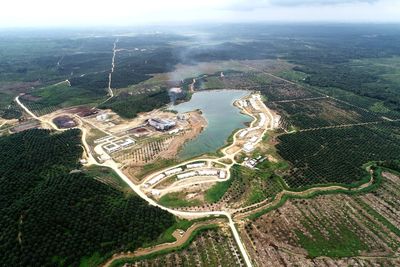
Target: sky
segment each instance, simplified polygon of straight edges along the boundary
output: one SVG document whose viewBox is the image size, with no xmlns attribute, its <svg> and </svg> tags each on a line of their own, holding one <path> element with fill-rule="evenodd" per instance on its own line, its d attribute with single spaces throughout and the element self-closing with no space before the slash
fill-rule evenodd
<svg viewBox="0 0 400 267">
<path fill-rule="evenodd" d="M 122 26 L 175 23 L 188 25 L 192 23 L 251 22 L 341 22 L 394 23 L 400 22 L 400 0 L 246 0 L 146 0 L 142 1 L 136 0 L 5 0 L 1 2 L 0 17 L 0 28 L 19 27 L 100 26 Z"/>
</svg>

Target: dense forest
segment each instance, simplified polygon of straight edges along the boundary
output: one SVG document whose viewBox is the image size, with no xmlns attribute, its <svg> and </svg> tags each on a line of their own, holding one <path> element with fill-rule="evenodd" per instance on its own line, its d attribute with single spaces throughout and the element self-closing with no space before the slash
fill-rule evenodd
<svg viewBox="0 0 400 267">
<path fill-rule="evenodd" d="M 35 129 L 0 138 L 0 208 L 0 266 L 78 266 L 84 257 L 101 257 L 119 250 L 133 250 L 144 243 L 155 239 L 176 221 L 173 216 L 155 207 L 151 207 L 136 195 L 123 193 L 98 181 L 79 169 L 78 160 L 82 153 L 79 130 L 71 130 L 58 134 L 45 130 Z"/>
</svg>

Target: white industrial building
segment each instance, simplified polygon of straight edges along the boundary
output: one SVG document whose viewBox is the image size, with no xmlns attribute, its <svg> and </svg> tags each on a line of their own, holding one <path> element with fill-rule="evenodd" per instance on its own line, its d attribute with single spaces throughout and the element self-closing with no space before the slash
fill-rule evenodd
<svg viewBox="0 0 400 267">
<path fill-rule="evenodd" d="M 153 189 L 152 191 L 151 189 L 151 194 L 154 196 L 160 196 L 160 193 L 162 193 L 158 190 L 157 189 Z"/>
<path fill-rule="evenodd" d="M 254 149 L 254 145 L 251 143 L 246 143 L 245 145 L 244 143 L 243 149 L 244 151 L 248 153 L 248 152 L 252 152 Z"/>
<path fill-rule="evenodd" d="M 197 175 L 197 172 L 196 171 L 193 171 L 189 172 L 177 175 L 178 180 L 179 179 L 183 179 L 195 176 Z"/>
<path fill-rule="evenodd" d="M 152 118 L 148 120 L 149 124 L 158 130 L 165 131 L 163 130 L 168 130 L 172 128 L 176 125 L 176 122 L 171 120 L 166 119 Z"/>
<path fill-rule="evenodd" d="M 136 142 L 134 140 L 130 138 L 126 138 L 125 141 L 119 144 L 121 147 L 126 147 L 130 145 L 132 145 Z"/>
<path fill-rule="evenodd" d="M 104 148 L 107 152 L 107 153 L 111 153 L 116 151 L 120 149 L 120 146 L 116 144 L 112 143 L 105 145 Z"/>
<path fill-rule="evenodd" d="M 221 179 L 225 179 L 226 177 L 226 172 L 224 170 L 220 170 L 222 171 L 219 171 L 219 178 Z"/>
<path fill-rule="evenodd" d="M 279 125 L 281 117 L 280 115 L 276 115 L 274 118 L 274 126 L 272 127 L 277 128 L 279 127 Z"/>
<path fill-rule="evenodd" d="M 164 172 L 166 176 L 167 175 L 168 176 L 176 174 L 181 172 L 184 170 L 181 168 L 173 168 L 175 169 L 171 169 Z"/>
<path fill-rule="evenodd" d="M 259 113 L 260 119 L 258 126 L 261 127 L 263 127 L 266 121 L 266 117 L 264 113 Z"/>
<path fill-rule="evenodd" d="M 243 138 L 247 135 L 248 131 L 246 130 L 242 130 L 244 131 L 241 131 L 240 135 L 239 133 L 239 138 Z"/>
<path fill-rule="evenodd" d="M 199 170 L 198 173 L 200 176 L 218 176 L 218 171 L 216 170 L 210 169 L 206 169 L 204 170 Z"/>
<path fill-rule="evenodd" d="M 109 117 L 110 116 L 106 113 L 102 113 L 104 114 L 97 115 L 96 118 L 97 121 L 106 121 Z"/>
<path fill-rule="evenodd" d="M 260 110 L 260 108 L 258 104 L 256 103 L 255 99 L 252 98 L 249 100 L 252 107 L 256 110 Z"/>
<path fill-rule="evenodd" d="M 162 180 L 162 179 L 166 177 L 163 173 L 157 175 L 156 176 L 149 180 L 146 184 L 151 185 L 153 185 L 157 183 Z"/>
<path fill-rule="evenodd" d="M 185 114 L 181 113 L 177 115 L 177 119 L 180 120 L 187 120 L 188 118 L 189 117 Z"/>
<path fill-rule="evenodd" d="M 189 169 L 196 168 L 204 167 L 206 165 L 205 162 L 200 162 L 202 163 L 197 163 L 187 164 L 186 167 L 187 168 Z"/>
<path fill-rule="evenodd" d="M 103 146 L 107 153 L 112 153 L 117 151 L 121 149 L 129 146 L 134 144 L 135 142 L 134 140 L 130 138 L 126 138 L 125 140 L 120 140 L 112 142 Z"/>
<path fill-rule="evenodd" d="M 246 100 L 242 100 L 241 102 L 240 100 L 240 105 L 243 107 L 247 107 L 248 105 Z"/>
<path fill-rule="evenodd" d="M 249 142 L 254 143 L 257 141 L 258 137 L 256 136 L 252 136 L 249 141 Z"/>
<path fill-rule="evenodd" d="M 100 143 L 106 142 L 111 141 L 109 140 L 116 138 L 110 135 L 108 135 L 103 137 L 102 137 L 95 140 L 94 141 L 95 144 Z"/>
</svg>

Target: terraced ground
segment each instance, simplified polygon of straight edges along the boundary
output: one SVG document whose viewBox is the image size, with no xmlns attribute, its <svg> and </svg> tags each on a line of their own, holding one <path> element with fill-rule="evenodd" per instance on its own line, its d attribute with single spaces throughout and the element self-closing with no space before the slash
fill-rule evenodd
<svg viewBox="0 0 400 267">
<path fill-rule="evenodd" d="M 282 207 L 245 224 L 242 237 L 246 244 L 251 257 L 261 266 L 287 266 L 296 261 L 300 266 L 395 266 L 400 264 L 399 251 L 400 246 L 399 211 L 400 177 L 391 174 L 384 173 L 383 185 L 374 192 L 355 197 L 340 195 L 331 195 L 321 196 L 314 199 L 290 200 Z"/>
</svg>

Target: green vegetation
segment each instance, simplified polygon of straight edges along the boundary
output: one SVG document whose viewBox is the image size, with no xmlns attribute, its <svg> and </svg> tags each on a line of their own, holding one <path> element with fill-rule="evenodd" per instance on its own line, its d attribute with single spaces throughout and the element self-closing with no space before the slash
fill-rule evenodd
<svg viewBox="0 0 400 267">
<path fill-rule="evenodd" d="M 0 217 L 1 232 L 0 239 L 0 261 L 11 266 L 26 266 L 30 265 L 45 266 L 77 266 L 81 263 L 90 264 L 119 250 L 133 250 L 147 242 L 157 239 L 163 232 L 175 223 L 173 216 L 164 211 L 150 206 L 135 194 L 127 194 L 94 179 L 100 170 L 91 170 L 87 172 L 71 171 L 80 167 L 78 161 L 82 153 L 79 130 L 70 130 L 58 134 L 43 130 L 31 130 L 0 138 L 0 185 L 0 198 L 1 202 Z"/>
<path fill-rule="evenodd" d="M 136 117 L 138 113 L 143 112 L 147 112 L 161 107 L 165 105 L 170 102 L 170 98 L 166 89 L 158 92 L 146 94 L 136 95 L 122 94 L 108 101 L 100 106 L 100 108 L 107 109 L 111 109 L 118 114 L 123 117 L 128 118 L 132 118 Z"/>
<path fill-rule="evenodd" d="M 97 180 L 114 188 L 127 193 L 128 194 L 133 194 L 133 192 L 129 185 L 122 180 L 119 175 L 115 173 L 112 169 L 106 167 L 98 166 L 90 166 L 90 167 L 83 169 L 84 173 L 91 177 L 92 177 Z"/>
<path fill-rule="evenodd" d="M 264 200 L 268 198 L 274 198 L 275 195 L 283 189 L 280 177 L 276 176 L 273 172 L 282 166 L 278 164 L 264 163 L 261 169 L 251 169 L 238 165 L 231 166 L 231 178 L 225 182 L 218 183 L 208 190 L 206 192 L 205 196 L 206 200 L 212 203 L 220 201 L 226 202 L 230 205 L 234 205 L 247 206 Z"/>
<path fill-rule="evenodd" d="M 279 111 L 279 114 L 281 114 L 289 124 L 299 129 L 304 129 L 340 125 L 379 121 L 384 121 L 379 116 L 361 108 L 356 108 L 350 105 L 340 102 L 327 99 L 318 99 L 314 100 L 287 102 L 273 103 L 272 108 Z"/>
<path fill-rule="evenodd" d="M 174 193 L 170 193 L 166 194 L 159 199 L 159 204 L 163 206 L 170 207 L 180 207 L 197 206 L 201 204 L 200 200 L 195 199 L 193 200 L 186 200 L 185 197 L 184 193 L 176 192 L 172 192 Z"/>
<path fill-rule="evenodd" d="M 321 87 L 334 87 L 353 92 L 359 95 L 383 101 L 380 105 L 382 110 L 392 109 L 400 111 L 400 97 L 398 92 L 398 88 L 400 81 L 398 78 L 400 71 L 399 57 L 391 57 L 387 58 L 381 58 L 354 60 L 348 62 L 336 64 L 329 66 L 309 66 L 297 69 L 309 74 L 305 81 L 311 85 Z"/>
<path fill-rule="evenodd" d="M 205 200 L 210 203 L 215 203 L 219 201 L 224 195 L 228 190 L 232 183 L 233 179 L 231 177 L 229 180 L 221 182 L 218 182 L 205 192 Z"/>
<path fill-rule="evenodd" d="M 336 227 L 340 230 L 336 232 L 329 232 L 329 236 L 325 237 L 318 229 L 313 229 L 311 224 L 310 226 L 305 220 L 303 223 L 312 236 L 310 237 L 298 230 L 294 231 L 299 239 L 300 246 L 307 250 L 310 257 L 326 256 L 331 257 L 347 257 L 352 256 L 359 255 L 359 251 L 363 251 L 367 250 L 368 246 L 362 242 L 356 233 L 346 228 L 346 226 L 340 225 Z"/>
<path fill-rule="evenodd" d="M 391 231 L 400 237 L 400 229 L 395 226 L 390 222 L 383 216 L 381 214 L 365 203 L 365 202 L 358 198 L 358 199 L 355 200 L 359 205 L 371 215 L 374 217 L 381 223 Z"/>
<path fill-rule="evenodd" d="M 53 85 L 38 89 L 30 93 L 28 97 L 22 97 L 23 102 L 27 104 L 31 110 L 41 115 L 45 113 L 50 108 L 51 109 L 87 104 L 91 104 L 93 105 L 97 102 L 101 101 L 104 97 L 106 92 L 105 89 L 100 92 L 96 92 L 76 87 L 70 87 L 67 82 L 66 82 L 55 85 Z M 35 100 L 30 100 L 32 98 Z"/>
<path fill-rule="evenodd" d="M 140 172 L 135 176 L 140 179 L 145 177 L 147 175 L 159 170 L 178 164 L 179 163 L 175 160 L 173 159 L 158 159 L 157 161 L 144 165 Z"/>
<path fill-rule="evenodd" d="M 14 102 L 11 103 L 11 104 L 4 109 L 2 111 L 0 108 L 0 116 L 5 119 L 17 119 L 21 117 L 22 116 L 22 112 L 18 105 Z"/>
<path fill-rule="evenodd" d="M 373 161 L 396 160 L 400 154 L 400 123 L 396 122 L 387 122 L 374 125 L 358 126 L 343 128 L 337 128 L 304 132 L 299 132 L 292 134 L 286 134 L 279 136 L 280 143 L 276 146 L 280 155 L 291 163 L 291 170 L 285 177 L 286 182 L 292 187 L 302 187 L 314 184 L 335 183 L 340 183 L 349 185 L 361 180 L 368 175 L 362 167 L 362 165 L 368 162 Z"/>
<path fill-rule="evenodd" d="M 387 160 L 389 161 L 379 162 L 378 163 L 379 166 L 393 170 L 397 172 L 400 172 L 400 160 Z"/>
<path fill-rule="evenodd" d="M 174 231 L 178 229 L 186 231 L 187 229 L 193 225 L 196 221 L 197 220 L 190 220 L 180 219 L 176 218 L 176 223 L 166 230 L 160 237 L 160 238 L 152 242 L 143 245 L 143 247 L 149 247 L 154 246 L 158 244 L 175 242 L 176 238 L 172 235 Z"/>
<path fill-rule="evenodd" d="M 287 188 L 284 189 L 290 192 L 286 192 L 277 203 L 259 211 L 251 214 L 251 215 L 247 217 L 251 220 L 255 220 L 263 215 L 279 208 L 283 206 L 287 200 L 294 199 L 308 199 L 313 198 L 317 196 L 333 194 L 340 194 L 355 195 L 367 193 L 377 189 L 381 185 L 382 181 L 381 169 L 374 166 L 371 166 L 373 173 L 374 182 L 370 185 L 361 189 L 357 189 L 355 190 L 350 188 L 342 190 L 328 190 L 314 191 L 311 193 L 302 196 L 294 195 L 290 193 L 291 190 Z M 301 190 L 292 191 L 292 192 L 297 192 Z M 329 186 L 328 184 L 324 186 Z M 369 181 L 364 181 L 367 182 Z"/>
<path fill-rule="evenodd" d="M 163 266 L 169 263 L 177 265 L 179 262 L 183 262 L 185 266 L 239 266 L 239 262 L 242 262 L 241 256 L 237 257 L 232 250 L 238 250 L 231 236 L 218 229 L 218 225 L 212 224 L 206 226 L 202 226 L 195 230 L 193 232 L 188 240 L 181 246 L 160 251 L 147 255 L 134 258 L 118 259 L 111 264 L 112 267 L 122 266 L 127 263 L 142 263 L 154 266 Z M 175 262 L 175 257 L 179 258 L 179 261 Z M 170 255 L 174 257 L 167 257 Z M 200 260 L 196 260 L 197 257 Z"/>
</svg>

